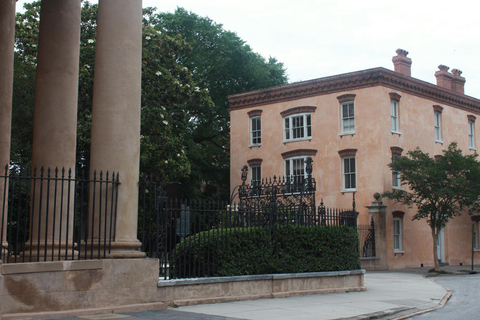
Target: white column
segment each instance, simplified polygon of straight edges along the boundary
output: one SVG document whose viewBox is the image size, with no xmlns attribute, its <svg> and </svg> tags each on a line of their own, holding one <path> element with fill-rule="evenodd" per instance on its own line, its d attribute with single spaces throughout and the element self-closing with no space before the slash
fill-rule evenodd
<svg viewBox="0 0 480 320">
<path fill-rule="evenodd" d="M 141 76 L 142 36 L 142 0 L 100 0 L 98 11 L 93 105 L 92 114 L 92 127 L 90 172 L 119 172 L 120 182 L 118 196 L 115 241 L 112 245 L 112 250 L 108 257 L 115 258 L 132 258 L 145 257 L 144 253 L 136 251 L 141 245 L 137 238 L 138 194 L 140 143 Z M 100 236 L 96 225 L 93 233 L 94 243 L 110 235 L 100 232 Z M 98 224 L 98 207 L 93 218 L 95 224 Z M 102 197 L 97 190 L 96 198 Z"/>
<path fill-rule="evenodd" d="M 35 95 L 32 161 L 39 177 L 41 167 L 45 168 L 44 177 L 47 177 L 47 167 L 51 168 L 51 178 L 55 173 L 55 168 L 75 171 L 76 137 L 79 63 L 81 5 L 80 0 L 42 0 L 41 7 Z M 26 253 L 27 257 L 32 256 L 32 260 L 41 259 L 58 259 L 60 249 L 60 259 L 65 259 L 65 247 L 72 248 L 73 238 L 73 192 L 72 183 L 57 184 L 56 191 L 54 180 L 38 182 L 33 185 L 31 231 L 30 241 L 27 245 L 28 249 Z"/>
<path fill-rule="evenodd" d="M 5 174 L 5 166 L 9 163 L 11 132 L 12 97 L 13 91 L 13 69 L 15 18 L 15 10 L 16 0 L 2 0 L 0 3 L 0 176 Z M 8 245 L 6 241 L 7 201 L 8 197 L 8 181 L 0 178 L 0 248 L 6 248 Z M 0 260 L 5 258 L 5 250 L 0 251 Z"/>
</svg>

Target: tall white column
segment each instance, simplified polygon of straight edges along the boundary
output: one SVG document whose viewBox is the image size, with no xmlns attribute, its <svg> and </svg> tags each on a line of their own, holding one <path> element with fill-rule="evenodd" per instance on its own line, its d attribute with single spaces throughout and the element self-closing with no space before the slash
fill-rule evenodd
<svg viewBox="0 0 480 320">
<path fill-rule="evenodd" d="M 0 175 L 4 175 L 5 166 L 9 163 L 11 132 L 12 99 L 13 89 L 13 68 L 14 46 L 15 16 L 15 10 L 16 0 L 2 0 L 0 3 Z M 0 248 L 6 248 L 8 245 L 6 241 L 6 234 L 8 187 L 8 181 L 0 178 Z M 5 250 L 0 251 L 0 260 L 5 258 Z"/>
<path fill-rule="evenodd" d="M 51 168 L 51 177 L 53 177 L 55 167 L 69 169 L 75 170 L 76 138 L 79 62 L 81 5 L 81 0 L 42 0 L 41 7 L 35 95 L 32 163 L 38 170 L 36 176 L 40 175 L 40 168 L 45 167 L 44 177 L 47 177 L 47 167 Z M 31 201 L 32 205 L 31 234 L 26 255 L 32 255 L 32 260 L 41 259 L 64 259 L 65 248 L 71 249 L 73 242 L 73 189 L 71 183 L 63 184 L 63 189 L 58 183 L 56 190 L 54 180 L 47 181 L 43 180 L 32 185 L 33 195 Z"/>
<path fill-rule="evenodd" d="M 138 194 L 140 146 L 141 73 L 142 39 L 142 0 L 100 0 L 98 10 L 93 104 L 92 115 L 91 158 L 90 164 L 91 172 L 110 171 L 119 172 L 120 184 L 118 194 L 115 241 L 112 245 L 112 250 L 108 257 L 115 258 L 132 258 L 145 257 L 144 253 L 136 251 L 141 245 L 137 238 Z M 99 233 L 95 226 L 98 222 L 98 213 L 91 218 L 95 222 L 93 236 L 95 244 L 99 238 L 107 237 L 111 234 Z M 97 190 L 96 198 L 101 197 Z"/>
</svg>

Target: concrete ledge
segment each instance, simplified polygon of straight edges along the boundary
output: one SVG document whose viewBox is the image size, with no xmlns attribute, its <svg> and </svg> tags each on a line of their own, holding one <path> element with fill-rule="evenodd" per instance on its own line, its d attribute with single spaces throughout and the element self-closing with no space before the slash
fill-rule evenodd
<svg viewBox="0 0 480 320">
<path fill-rule="evenodd" d="M 114 310 L 140 310 L 134 308 L 150 308 L 161 309 L 166 307 L 162 300 L 156 300 L 159 263 L 157 259 L 105 259 L 107 260 L 42 262 L 0 265 L 0 278 L 3 282 L 3 294 L 0 289 L 0 313 L 4 319 L 23 319 L 49 317 L 53 314 L 65 315 L 82 314 L 91 310 L 96 313 Z"/>
<path fill-rule="evenodd" d="M 21 274 L 31 273 L 54 272 L 59 272 L 81 270 L 88 270 L 103 269 L 103 260 L 87 260 L 83 261 L 64 261 L 42 262 L 20 263 L 16 263 L 4 264 L 0 267 L 2 275 Z"/>
<path fill-rule="evenodd" d="M 364 280 L 365 269 L 358 270 L 323 272 L 303 273 L 256 275 L 240 276 L 169 280 L 159 280 L 158 285 L 158 301 L 163 301 L 171 306 L 184 306 L 189 305 L 211 303 L 268 298 L 274 298 L 312 294 L 335 293 L 358 291 L 365 291 Z"/>
</svg>

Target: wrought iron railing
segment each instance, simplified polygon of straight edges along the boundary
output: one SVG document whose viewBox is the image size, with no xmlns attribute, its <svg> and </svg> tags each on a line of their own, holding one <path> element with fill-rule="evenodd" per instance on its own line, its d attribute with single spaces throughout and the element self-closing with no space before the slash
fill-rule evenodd
<svg viewBox="0 0 480 320">
<path fill-rule="evenodd" d="M 0 200 L 0 240 L 2 245 L 0 253 L 0 260 L 6 263 L 65 260 L 96 259 L 104 258 L 110 251 L 111 243 L 115 240 L 117 200 L 119 181 L 119 173 L 99 172 L 94 172 L 92 176 L 79 172 L 75 173 L 71 170 L 44 168 L 21 171 L 14 167 L 10 168 L 6 165 L 4 174 L 0 176 L 1 189 Z"/>
<path fill-rule="evenodd" d="M 360 246 L 360 253 L 362 258 L 371 258 L 376 257 L 375 238 L 375 228 L 374 221 L 372 218 L 370 225 L 359 225 L 357 229 L 359 234 Z"/>
<path fill-rule="evenodd" d="M 231 229 L 241 227 L 251 230 L 251 227 L 262 227 L 272 230 L 282 225 L 323 226 L 345 225 L 356 228 L 356 215 L 354 202 L 352 209 L 344 210 L 326 208 L 322 201 L 318 208 L 310 204 L 291 202 L 287 204 L 281 196 L 274 197 L 275 201 L 251 202 L 247 205 L 241 201 L 232 205 L 222 202 L 179 200 L 169 198 L 163 185 L 152 181 L 144 180 L 140 184 L 138 235 L 142 245 L 142 250 L 147 253 L 147 257 L 158 258 L 160 263 L 160 277 L 164 279 L 177 278 L 187 278 L 191 275 L 198 277 L 198 272 L 188 269 L 197 267 L 205 271 L 206 275 L 214 274 L 217 267 L 212 256 L 216 252 L 210 247 L 201 246 L 204 242 L 210 240 L 205 238 L 212 234 L 221 236 L 223 240 L 216 246 L 220 246 L 230 241 Z M 176 266 L 172 265 L 172 253 L 177 246 L 177 252 L 182 249 L 180 242 L 187 238 L 188 247 L 196 246 L 209 258 L 198 262 L 205 265 L 196 265 L 179 259 Z M 177 272 L 172 272 L 174 266 Z"/>
</svg>

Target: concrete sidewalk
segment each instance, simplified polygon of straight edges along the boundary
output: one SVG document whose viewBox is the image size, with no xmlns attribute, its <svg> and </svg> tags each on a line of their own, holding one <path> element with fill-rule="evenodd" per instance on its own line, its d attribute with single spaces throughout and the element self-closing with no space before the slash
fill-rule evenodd
<svg viewBox="0 0 480 320">
<path fill-rule="evenodd" d="M 252 300 L 182 307 L 163 311 L 123 312 L 116 314 L 107 314 L 61 318 L 65 320 L 92 319 L 166 319 L 171 320 L 190 319 L 194 320 L 205 319 L 219 320 L 224 319 L 247 319 L 254 320 L 273 319 L 277 320 L 296 319 L 304 320 L 311 319 L 369 319 L 373 318 L 394 319 L 400 319 L 406 316 L 436 308 L 444 304 L 450 296 L 448 290 L 434 282 L 435 277 L 429 277 L 428 268 L 417 268 L 391 271 L 366 272 L 365 277 L 365 284 L 368 291 L 334 294 L 323 294 L 273 299 Z M 471 266 L 447 266 L 442 269 L 453 274 L 469 274 Z M 475 270 L 480 271 L 480 267 L 476 266 Z"/>
</svg>

